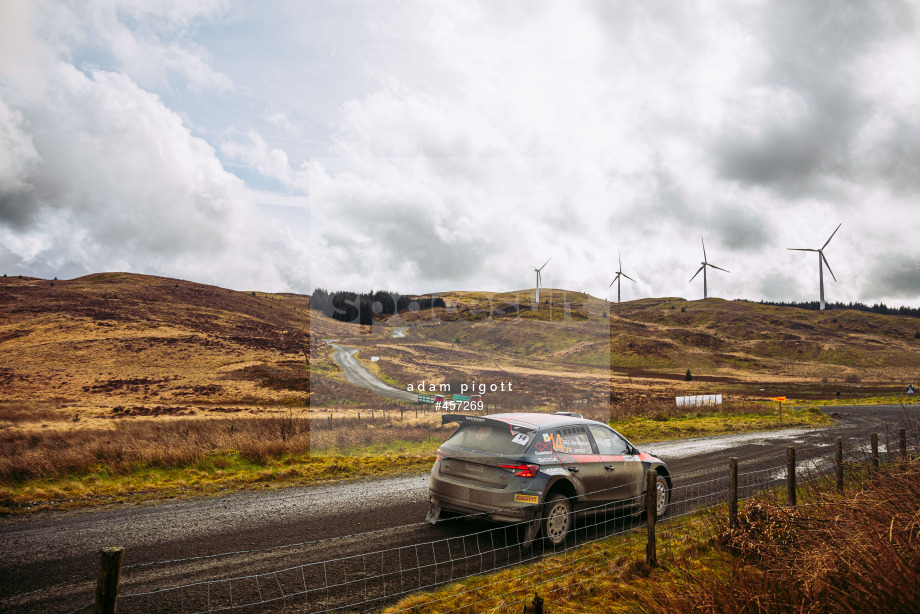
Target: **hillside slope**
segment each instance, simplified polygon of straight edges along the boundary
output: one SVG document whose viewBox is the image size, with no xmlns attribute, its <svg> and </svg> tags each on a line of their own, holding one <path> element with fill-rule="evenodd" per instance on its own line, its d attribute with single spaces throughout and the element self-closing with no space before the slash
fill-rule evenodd
<svg viewBox="0 0 920 614">
<path fill-rule="evenodd" d="M 717 299 L 690 302 L 677 298 L 645 299 L 616 305 L 584 294 L 544 288 L 539 306 L 530 304 L 530 293 L 444 292 L 447 309 L 404 313 L 369 327 L 338 322 L 309 309 L 308 296 L 235 291 L 173 279 L 125 273 L 103 273 L 66 281 L 0 277 L 0 400 L 8 411 L 32 412 L 40 422 L 48 410 L 66 418 L 212 414 L 262 411 L 285 406 L 375 406 L 380 400 L 371 393 L 345 382 L 324 339 L 346 338 L 370 368 L 397 388 L 420 382 L 514 382 L 514 393 L 492 397 L 510 408 L 583 404 L 604 407 L 608 395 L 685 394 L 713 391 L 765 397 L 781 388 L 791 396 L 828 398 L 842 389 L 849 394 L 895 393 L 920 375 L 920 319 L 849 311 L 820 312 Z M 393 338 L 389 332 L 396 326 L 408 326 L 408 337 Z M 693 382 L 683 382 L 687 368 L 693 372 Z"/>
<path fill-rule="evenodd" d="M 218 412 L 240 410 L 240 405 L 257 406 L 307 394 L 309 383 L 304 354 L 317 339 L 310 332 L 309 298 L 301 296 L 238 292 L 179 280 L 124 273 L 104 273 L 66 281 L 11 278 L 0 278 L 0 349 L 4 358 L 0 371 L 0 401 L 65 411 L 78 417 L 85 410 L 94 410 L 91 415 L 125 416 L 194 413 L 200 404 Z M 265 364 L 290 380 L 292 390 L 259 386 Z"/>
</svg>

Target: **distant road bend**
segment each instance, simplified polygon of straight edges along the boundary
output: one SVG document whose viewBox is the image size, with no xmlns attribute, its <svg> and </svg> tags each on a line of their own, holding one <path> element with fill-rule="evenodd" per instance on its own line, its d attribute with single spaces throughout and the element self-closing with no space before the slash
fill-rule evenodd
<svg viewBox="0 0 920 614">
<path fill-rule="evenodd" d="M 380 380 L 355 358 L 359 349 L 336 344 L 331 341 L 327 341 L 335 350 L 333 357 L 337 364 L 344 370 L 346 379 L 350 382 L 379 394 L 390 398 L 412 402 L 417 402 L 417 395 L 409 392 L 391 387 Z"/>
</svg>

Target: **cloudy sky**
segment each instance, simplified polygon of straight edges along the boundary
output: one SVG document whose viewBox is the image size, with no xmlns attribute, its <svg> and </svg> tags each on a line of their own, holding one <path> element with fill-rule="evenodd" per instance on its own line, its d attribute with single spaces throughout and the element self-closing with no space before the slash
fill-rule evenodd
<svg viewBox="0 0 920 614">
<path fill-rule="evenodd" d="M 765 1 L 408 1 L 36 0 L 0 0 L 0 273 L 68 278 L 99 271 L 136 271 L 244 289 L 308 292 L 314 287 L 416 291 L 463 289 L 506 291 L 533 286 L 533 268 L 549 258 L 543 284 L 616 298 L 609 284 L 622 253 L 624 271 L 639 282 L 623 285 L 624 299 L 650 296 L 702 297 L 701 278 L 688 282 L 702 259 L 701 236 L 711 262 L 732 272 L 709 274 L 710 294 L 727 298 L 816 300 L 818 256 L 786 247 L 820 248 L 839 224 L 841 228 L 825 251 L 838 283 L 826 275 L 827 299 L 920 306 L 920 8 L 917 2 Z"/>
</svg>

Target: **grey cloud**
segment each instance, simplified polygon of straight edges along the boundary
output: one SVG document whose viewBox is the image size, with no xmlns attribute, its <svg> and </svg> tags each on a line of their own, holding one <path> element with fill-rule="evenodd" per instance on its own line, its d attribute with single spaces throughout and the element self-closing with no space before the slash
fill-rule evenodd
<svg viewBox="0 0 920 614">
<path fill-rule="evenodd" d="M 637 213 L 643 217 L 643 226 L 658 227 L 665 221 L 670 224 L 678 224 L 690 234 L 700 233 L 713 238 L 723 246 L 733 250 L 757 250 L 769 245 L 771 223 L 759 212 L 753 211 L 747 205 L 730 202 L 711 204 L 692 200 L 666 169 L 659 168 L 654 171 L 655 197 L 652 204 L 637 207 Z M 637 220 L 632 218 L 631 223 L 635 224 Z"/>
<path fill-rule="evenodd" d="M 873 114 L 871 104 L 859 94 L 850 69 L 852 61 L 878 41 L 903 29 L 904 4 L 849 2 L 843 5 L 829 0 L 825 2 L 781 3 L 767 7 L 763 41 L 773 62 L 762 78 L 767 89 L 788 91 L 799 97 L 804 109 L 798 116 L 775 119 L 772 125 L 762 125 L 756 135 L 726 129 L 712 144 L 712 153 L 718 170 L 724 177 L 750 184 L 769 185 L 781 193 L 796 194 L 818 188 L 822 176 L 847 177 L 859 163 L 852 149 L 853 138 Z"/>
<path fill-rule="evenodd" d="M 687 200 L 672 174 L 665 168 L 659 164 L 652 173 L 650 178 L 654 186 L 654 198 L 651 206 L 639 205 L 640 210 L 645 211 L 644 220 L 646 224 L 659 225 L 661 218 L 681 223 L 690 222 L 693 218 L 691 203 Z"/>
<path fill-rule="evenodd" d="M 29 227 L 34 219 L 36 211 L 36 204 L 34 198 L 30 192 L 20 190 L 6 193 L 0 192 L 0 224 L 6 225 L 15 230 L 23 230 Z"/>
<path fill-rule="evenodd" d="M 710 219 L 709 227 L 716 232 L 716 235 L 723 245 L 730 249 L 737 250 L 757 250 L 768 245 L 769 241 L 769 224 L 762 216 L 740 208 L 733 208 L 726 206 L 720 208 L 713 213 Z"/>
<path fill-rule="evenodd" d="M 814 300 L 807 296 L 805 290 L 795 278 L 789 275 L 774 273 L 762 279 L 758 286 L 758 290 L 765 300 L 780 301 L 809 300 Z"/>
<path fill-rule="evenodd" d="M 34 216 L 35 208 L 33 188 L 30 184 L 42 162 L 28 131 L 28 127 L 22 113 L 14 109 L 0 97 L 0 224 L 5 224 L 15 229 L 20 230 L 28 226 Z"/>
<path fill-rule="evenodd" d="M 718 170 L 722 176 L 747 183 L 771 185 L 784 193 L 796 193 L 810 186 L 807 181 L 823 170 L 830 149 L 828 141 L 834 139 L 833 131 L 821 117 L 814 116 L 793 126 L 776 128 L 758 137 L 747 138 L 736 135 L 728 135 L 715 148 Z"/>
<path fill-rule="evenodd" d="M 871 182 L 884 184 L 898 194 L 912 196 L 920 189 L 920 125 L 907 123 L 901 119 L 894 123 L 886 139 L 866 155 L 864 177 Z"/>
<path fill-rule="evenodd" d="M 415 284 L 422 281 L 429 283 L 461 282 L 479 272 L 484 263 L 489 244 L 485 239 L 463 239 L 451 242 L 442 239 L 437 233 L 438 221 L 434 214 L 420 206 L 373 203 L 357 206 L 350 213 L 356 234 L 347 236 L 337 233 L 323 234 L 324 241 L 334 249 L 338 248 L 352 260 L 351 265 L 359 269 L 368 269 L 367 263 L 361 261 L 361 257 L 370 257 L 382 262 L 395 269 L 404 264 L 410 265 L 416 272 L 416 278 L 405 282 Z M 371 237 L 374 248 L 363 247 L 363 239 L 357 237 Z"/>
<path fill-rule="evenodd" d="M 861 293 L 863 300 L 870 301 L 877 300 L 877 297 L 892 297 L 910 299 L 915 299 L 920 293 L 920 255 L 911 255 L 887 253 L 878 257 L 870 270 L 869 278 Z"/>
</svg>

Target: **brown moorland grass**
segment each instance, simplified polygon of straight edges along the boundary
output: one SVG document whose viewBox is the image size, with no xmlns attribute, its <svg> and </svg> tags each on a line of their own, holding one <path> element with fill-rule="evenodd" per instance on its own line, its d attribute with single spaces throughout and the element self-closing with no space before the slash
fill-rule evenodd
<svg viewBox="0 0 920 614">
<path fill-rule="evenodd" d="M 336 480 L 429 471 L 437 448 L 454 430 L 454 424 L 442 425 L 439 413 L 357 410 L 314 412 L 291 408 L 260 416 L 220 417 L 164 417 L 70 422 L 59 420 L 52 429 L 0 429 L 0 509 L 4 513 L 21 513 L 36 509 L 82 507 L 109 501 L 135 501 L 223 492 L 229 489 L 298 486 Z M 690 435 L 700 435 L 770 427 L 769 418 L 736 413 L 731 416 L 691 416 L 664 421 L 640 418 L 611 424 L 638 444 Z M 603 412 L 597 411 L 587 416 L 605 421 Z"/>
<path fill-rule="evenodd" d="M 109 428 L 80 424 L 59 429 L 27 432 L 9 430 L 0 432 L 0 514 L 27 513 L 38 509 L 86 507 L 108 502 L 136 501 L 218 493 L 239 489 L 302 486 L 330 481 L 386 476 L 430 470 L 436 448 L 453 429 L 410 418 L 401 423 L 379 413 L 375 419 L 337 416 L 330 427 L 325 419 L 311 420 L 306 413 L 291 409 L 269 417 L 214 418 L 160 418 L 117 421 Z"/>
<path fill-rule="evenodd" d="M 267 458 L 310 451 L 310 419 L 292 412 L 280 413 L 274 417 L 235 419 L 208 419 L 126 420 L 117 422 L 113 429 L 86 428 L 28 432 L 0 430 L 0 483 L 12 483 L 46 477 L 83 474 L 100 470 L 113 474 L 125 475 L 142 468 L 175 468 L 201 463 L 211 453 L 233 450 L 250 462 L 264 462 Z"/>
<path fill-rule="evenodd" d="M 873 478 L 863 477 L 845 496 L 825 489 L 816 499 L 793 510 L 767 500 L 754 500 L 741 507 L 738 528 L 729 528 L 723 517 L 716 539 L 728 574 L 688 575 L 679 562 L 672 567 L 679 585 L 667 591 L 653 590 L 639 601 L 638 611 L 723 612 L 918 612 L 920 605 L 920 462 L 916 460 L 884 468 Z"/>
</svg>

